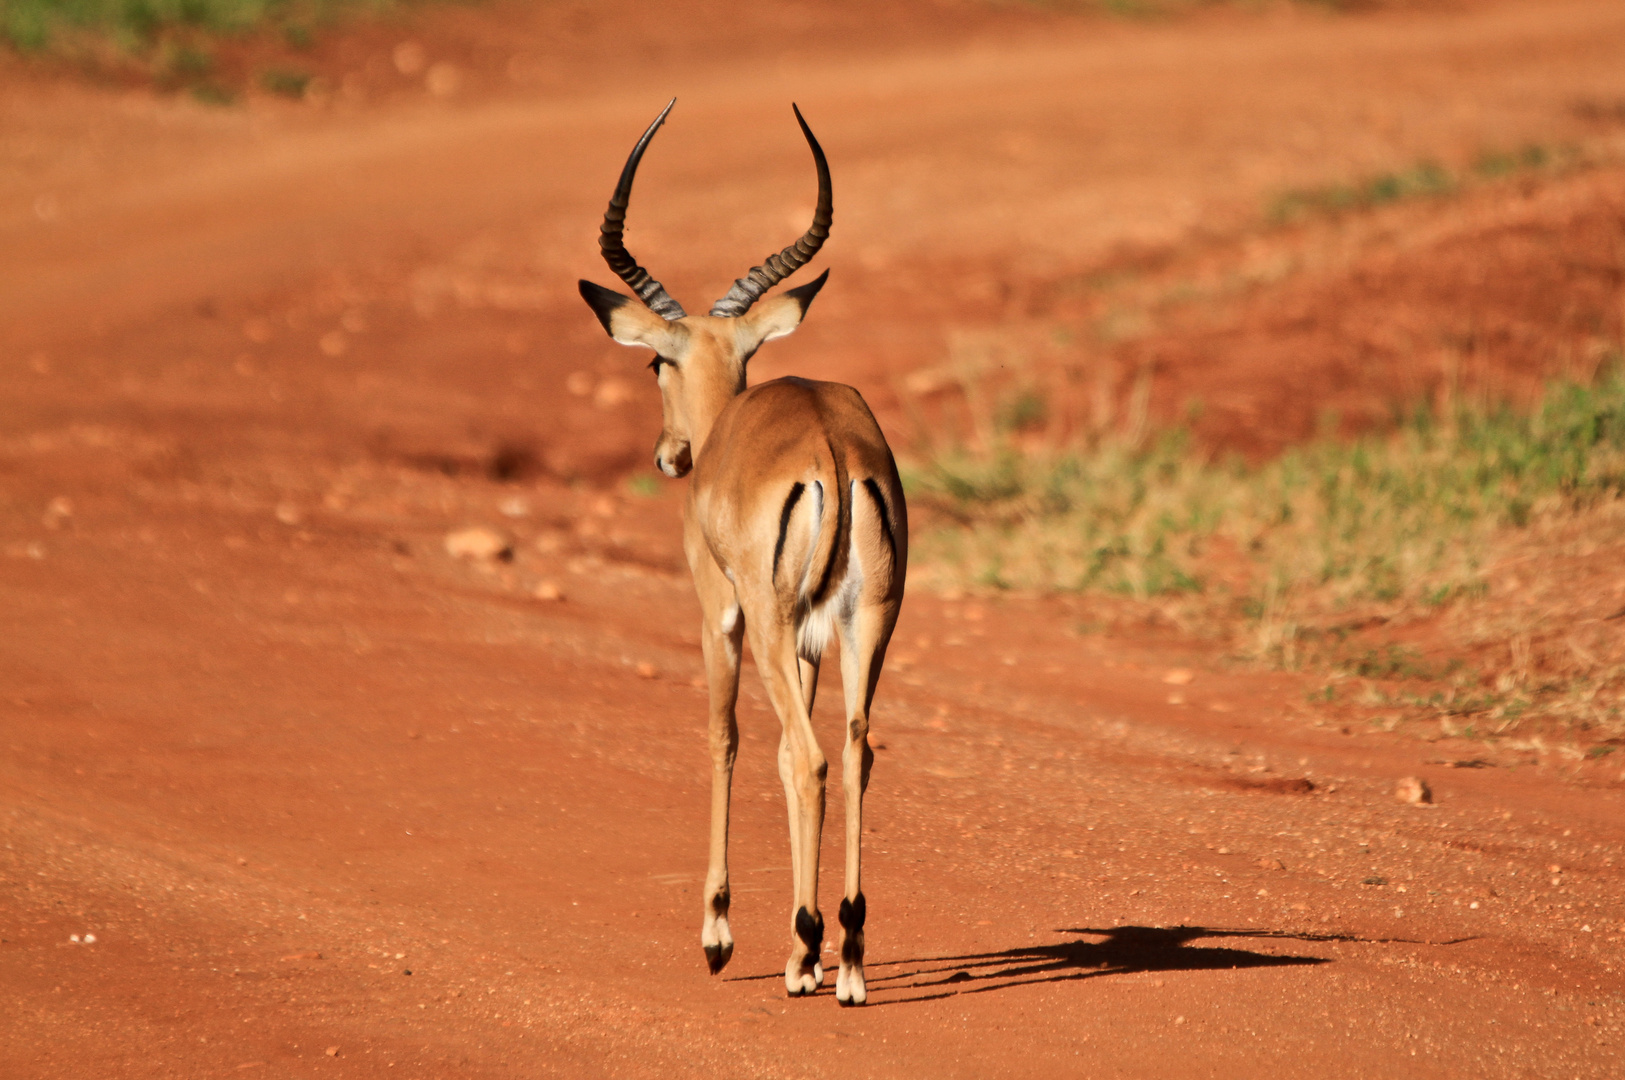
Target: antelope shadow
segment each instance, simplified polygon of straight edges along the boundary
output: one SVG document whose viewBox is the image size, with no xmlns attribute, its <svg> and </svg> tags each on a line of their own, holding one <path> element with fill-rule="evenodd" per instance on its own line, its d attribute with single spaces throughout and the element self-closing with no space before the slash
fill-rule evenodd
<svg viewBox="0 0 1625 1080">
<path fill-rule="evenodd" d="M 1062 928 L 1055 932 L 1077 937 L 1056 943 L 1026 945 L 998 951 L 866 962 L 866 982 L 870 992 L 869 1008 L 934 1000 L 965 994 L 984 993 L 1028 985 L 1141 973 L 1314 966 L 1333 962 L 1325 957 L 1279 954 L 1225 946 L 1192 946 L 1203 939 L 1245 939 L 1312 943 L 1353 942 L 1375 944 L 1454 945 L 1473 938 L 1432 941 L 1332 933 L 1297 933 L 1259 928 L 1150 927 L 1129 925 L 1109 928 Z M 781 977 L 775 975 L 741 976 L 739 982 Z"/>
<path fill-rule="evenodd" d="M 1233 947 L 1191 945 L 1203 939 L 1232 938 L 1314 942 L 1359 940 L 1347 935 L 1294 934 L 1275 930 L 1183 926 L 1160 928 L 1129 925 L 1109 928 L 1064 928 L 1056 932 L 1079 937 L 1050 944 L 1035 944 L 991 952 L 927 957 L 870 964 L 867 982 L 872 994 L 883 993 L 886 1000 L 870 1000 L 870 1007 L 926 1001 L 964 994 L 984 993 L 1032 984 L 1072 981 L 1145 972 L 1191 971 L 1320 965 L 1331 961 L 1322 957 L 1277 954 Z M 908 996 L 893 997 L 885 991 L 921 991 Z"/>
</svg>

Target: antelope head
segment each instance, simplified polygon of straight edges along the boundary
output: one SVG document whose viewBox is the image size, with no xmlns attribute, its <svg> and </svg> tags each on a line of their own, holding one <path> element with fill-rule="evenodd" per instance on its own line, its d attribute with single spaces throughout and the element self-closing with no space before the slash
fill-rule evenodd
<svg viewBox="0 0 1625 1080">
<path fill-rule="evenodd" d="M 656 353 L 649 366 L 655 372 L 662 396 L 663 426 L 655 448 L 655 465 L 673 479 L 686 475 L 721 409 L 745 388 L 746 364 L 763 342 L 792 333 L 828 277 L 828 271 L 810 283 L 785 291 L 757 304 L 764 293 L 809 261 L 826 240 L 833 215 L 830 176 L 824 153 L 795 105 L 795 116 L 812 151 L 818 176 L 818 196 L 812 224 L 803 237 L 748 272 L 703 316 L 690 316 L 628 252 L 623 241 L 626 211 L 635 174 L 643 153 L 675 104 L 674 98 L 643 134 L 627 160 L 601 225 L 600 246 L 605 261 L 642 302 L 582 279 L 578 289 L 611 337 L 623 345 L 648 347 Z"/>
</svg>

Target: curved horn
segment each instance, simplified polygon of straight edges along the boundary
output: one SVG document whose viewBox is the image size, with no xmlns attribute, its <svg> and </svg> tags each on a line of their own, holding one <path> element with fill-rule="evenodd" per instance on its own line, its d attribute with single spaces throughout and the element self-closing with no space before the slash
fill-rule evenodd
<svg viewBox="0 0 1625 1080">
<path fill-rule="evenodd" d="M 627 160 L 605 214 L 599 242 L 602 254 L 609 267 L 633 290 L 646 306 L 667 320 L 676 320 L 686 316 L 684 310 L 648 272 L 640 266 L 624 246 L 623 238 L 625 218 L 634 176 L 647 145 L 665 120 L 675 103 L 675 96 L 643 134 Z"/>
<path fill-rule="evenodd" d="M 818 199 L 812 224 L 807 232 L 792 245 L 765 260 L 763 264 L 752 268 L 745 277 L 736 280 L 727 294 L 715 303 L 709 312 L 711 316 L 735 317 L 743 314 L 769 289 L 807 263 L 819 250 L 828 236 L 832 218 L 832 189 L 827 161 L 821 147 L 795 105 L 792 105 L 796 118 L 813 153 L 818 179 Z"/>
</svg>

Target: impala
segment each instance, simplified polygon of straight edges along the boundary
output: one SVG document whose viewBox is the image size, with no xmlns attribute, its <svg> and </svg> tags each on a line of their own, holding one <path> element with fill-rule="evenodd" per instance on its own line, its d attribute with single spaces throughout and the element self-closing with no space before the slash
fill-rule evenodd
<svg viewBox="0 0 1625 1080">
<path fill-rule="evenodd" d="M 652 349 L 664 416 L 654 463 L 669 478 L 692 474 L 684 511 L 684 546 L 702 611 L 702 643 L 709 690 L 709 739 L 713 765 L 712 815 L 701 941 L 710 972 L 718 973 L 732 956 L 727 848 L 731 779 L 739 741 L 735 712 L 742 644 L 746 637 L 782 729 L 777 763 L 788 803 L 793 885 L 791 951 L 784 975 L 790 995 L 810 994 L 822 984 L 823 921 L 817 894 L 827 764 L 810 722 L 822 652 L 832 634 L 838 638 L 846 716 L 842 777 L 846 811 L 846 881 L 838 916 L 840 935 L 836 998 L 843 1004 L 862 1004 L 867 996 L 862 966 L 866 907 L 860 872 L 862 801 L 873 758 L 867 739 L 871 703 L 903 595 L 907 547 L 906 507 L 894 460 L 875 420 L 856 389 L 790 376 L 746 388 L 746 364 L 763 342 L 794 332 L 829 275 L 769 297 L 762 294 L 805 264 L 823 246 L 832 218 L 831 182 L 825 154 L 796 107 L 792 109 L 815 158 L 819 198 L 806 235 L 739 278 L 706 316 L 690 316 L 623 246 L 625 215 L 636 170 L 651 139 L 670 113 L 675 98 L 643 133 L 626 162 L 600 228 L 603 258 L 643 303 L 583 280 L 579 290 L 615 342 Z"/>
</svg>

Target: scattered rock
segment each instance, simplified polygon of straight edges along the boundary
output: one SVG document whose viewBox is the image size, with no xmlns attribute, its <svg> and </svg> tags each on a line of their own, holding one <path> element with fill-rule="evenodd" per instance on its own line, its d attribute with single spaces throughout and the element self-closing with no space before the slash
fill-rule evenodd
<svg viewBox="0 0 1625 1080">
<path fill-rule="evenodd" d="M 445 98 L 454 95 L 461 86 L 462 76 L 460 70 L 453 64 L 446 62 L 438 62 L 429 68 L 425 81 L 425 85 L 430 94 L 436 97 Z"/>
<path fill-rule="evenodd" d="M 308 950 L 287 955 L 280 958 L 280 962 L 288 962 L 306 960 L 320 960 L 324 958 L 320 952 L 312 950 Z"/>
<path fill-rule="evenodd" d="M 555 602 L 564 599 L 563 594 L 558 584 L 549 580 L 545 580 L 537 584 L 533 592 L 535 598 L 542 601 Z"/>
<path fill-rule="evenodd" d="M 1173 685 L 1187 685 L 1193 681 L 1195 674 L 1191 669 L 1178 668 L 1169 670 L 1163 677 L 1162 681 L 1166 684 Z"/>
<path fill-rule="evenodd" d="M 512 557 L 512 545 L 505 536 L 493 529 L 482 526 L 474 526 L 450 532 L 445 538 L 445 549 L 452 557 L 480 561 L 499 559 L 508 559 Z"/>
<path fill-rule="evenodd" d="M 395 67 L 400 74 L 410 76 L 422 71 L 426 63 L 426 53 L 421 44 L 411 41 L 399 43 L 393 50 L 392 57 Z"/>
<path fill-rule="evenodd" d="M 325 1055 L 331 1057 L 335 1057 L 339 1055 L 339 1047 L 335 1046 L 328 1046 L 325 1051 Z"/>
<path fill-rule="evenodd" d="M 600 383 L 593 394 L 593 403 L 596 408 L 607 410 L 615 408 L 631 400 L 635 393 L 633 385 L 625 379 L 609 378 Z"/>
<path fill-rule="evenodd" d="M 57 496 L 50 501 L 42 519 L 42 523 L 46 528 L 54 530 L 58 529 L 69 519 L 73 517 L 73 506 L 71 500 L 65 496 Z"/>
<path fill-rule="evenodd" d="M 1258 861 L 1258 866 L 1262 869 L 1280 871 L 1286 868 L 1280 859 L 1269 857 L 1261 857 Z"/>
<path fill-rule="evenodd" d="M 1400 802 L 1415 805 L 1432 803 L 1432 791 L 1425 781 L 1418 777 L 1412 776 L 1401 779 L 1398 783 L 1395 790 L 1395 796 Z"/>
</svg>

